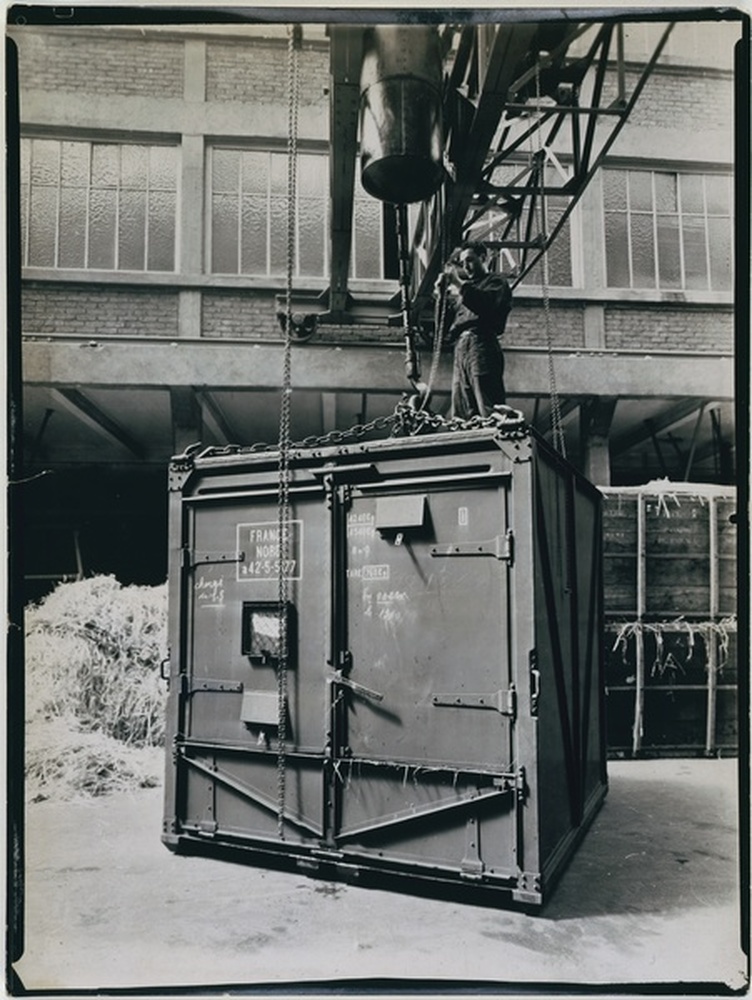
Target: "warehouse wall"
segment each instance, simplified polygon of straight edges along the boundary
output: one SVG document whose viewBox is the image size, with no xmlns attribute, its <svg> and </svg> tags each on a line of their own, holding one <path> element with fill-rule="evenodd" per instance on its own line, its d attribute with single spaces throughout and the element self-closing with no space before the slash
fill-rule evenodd
<svg viewBox="0 0 752 1000">
<path fill-rule="evenodd" d="M 191 121 L 182 136 L 182 198 L 178 255 L 180 272 L 204 277 L 190 291 L 156 287 L 156 275 L 135 275 L 130 288 L 107 289 L 100 276 L 47 271 L 25 285 L 23 305 L 25 332 L 95 336 L 114 334 L 225 337 L 272 339 L 279 337 L 274 296 L 282 290 L 282 279 L 254 280 L 249 288 L 235 288 L 243 278 L 208 277 L 203 255 L 203 218 L 194 195 L 204 195 L 204 145 L 216 136 L 232 141 L 284 139 L 286 39 L 254 40 L 251 57 L 247 37 L 234 39 L 135 32 L 124 28 L 34 29 L 13 34 L 20 48 L 20 85 L 29 109 L 24 125 L 34 126 L 33 115 L 63 118 L 68 128 L 72 114 L 82 129 L 87 126 L 86 97 L 98 103 L 105 94 L 131 99 L 129 122 L 163 130 Z M 732 302 L 710 295 L 706 309 L 665 308 L 669 293 L 634 291 L 628 305 L 611 302 L 618 294 L 604 288 L 604 264 L 590 256 L 591 236 L 603 233 L 602 209 L 597 187 L 584 198 L 572 217 L 573 265 L 572 288 L 552 288 L 551 339 L 556 347 L 591 347 L 620 350 L 728 351 L 732 349 Z M 731 155 L 732 80 L 725 68 L 699 70 L 691 61 L 662 68 L 650 78 L 613 152 L 620 162 L 643 154 L 647 145 L 655 163 L 701 157 L 727 164 Z M 305 43 L 300 56 L 301 129 L 326 141 L 328 54 L 324 40 Z M 544 346 L 548 339 L 542 319 L 540 290 L 530 285 L 519 288 L 504 340 L 508 346 Z M 357 332 L 353 340 L 401 342 L 400 329 L 386 327 Z M 340 330 L 320 330 L 321 338 L 342 341 Z M 217 109 L 237 107 L 242 113 L 223 117 Z M 176 100 L 182 110 L 177 118 L 170 112 Z M 242 111 L 242 104 L 255 106 L 252 116 Z M 583 300 L 592 306 L 586 321 Z M 78 95 L 73 107 L 66 94 Z M 699 137 L 715 136 L 711 144 Z M 312 283 L 322 290 L 325 280 Z M 676 132 L 684 137 L 677 147 Z"/>
</svg>

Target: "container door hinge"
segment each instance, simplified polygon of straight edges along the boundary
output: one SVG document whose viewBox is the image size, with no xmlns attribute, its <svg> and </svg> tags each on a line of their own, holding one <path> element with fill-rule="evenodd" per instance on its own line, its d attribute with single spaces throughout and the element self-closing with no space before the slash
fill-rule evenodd
<svg viewBox="0 0 752 1000">
<path fill-rule="evenodd" d="M 514 560 L 514 535 L 511 528 L 503 536 L 499 535 L 489 540 L 463 543 L 459 544 L 455 543 L 433 546 L 430 550 L 430 555 L 435 558 L 442 557 L 492 557 L 498 560 L 508 562 L 511 567 Z"/>
<path fill-rule="evenodd" d="M 208 678 L 193 678 L 189 679 L 184 673 L 181 677 L 183 687 L 181 692 L 185 695 L 192 695 L 198 693 L 243 693 L 243 683 L 239 681 L 223 680 Z"/>
<path fill-rule="evenodd" d="M 520 766 L 515 773 L 515 790 L 517 801 L 522 802 L 527 797 L 528 791 L 524 766 Z"/>
<path fill-rule="evenodd" d="M 232 552 L 209 551 L 203 552 L 198 551 L 187 548 L 182 548 L 182 560 L 183 568 L 192 568 L 198 565 L 208 564 L 231 563 L 242 563 L 245 559 L 245 553 L 236 551 Z"/>
<path fill-rule="evenodd" d="M 494 710 L 505 717 L 516 718 L 516 691 L 513 684 L 507 690 L 503 689 L 486 694 L 450 693 L 436 694 L 432 696 L 432 704 L 436 707 L 443 707 L 485 709 Z"/>
</svg>

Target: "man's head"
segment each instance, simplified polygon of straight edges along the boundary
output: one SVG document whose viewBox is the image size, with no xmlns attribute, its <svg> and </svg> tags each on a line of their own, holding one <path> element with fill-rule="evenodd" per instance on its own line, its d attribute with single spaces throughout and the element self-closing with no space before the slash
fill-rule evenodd
<svg viewBox="0 0 752 1000">
<path fill-rule="evenodd" d="M 483 243 L 476 241 L 465 241 L 459 249 L 458 260 L 460 268 L 467 274 L 470 279 L 475 279 L 480 277 L 486 273 L 486 267 L 485 262 L 487 251 Z"/>
</svg>

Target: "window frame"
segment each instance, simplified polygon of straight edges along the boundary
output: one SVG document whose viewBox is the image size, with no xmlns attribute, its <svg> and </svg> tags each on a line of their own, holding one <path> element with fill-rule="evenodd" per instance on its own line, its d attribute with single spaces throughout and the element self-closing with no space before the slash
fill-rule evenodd
<svg viewBox="0 0 752 1000">
<path fill-rule="evenodd" d="M 178 253 L 181 179 L 180 164 L 181 145 L 178 138 L 136 134 L 125 138 L 108 134 L 49 132 L 45 130 L 28 130 L 19 135 L 19 200 L 24 209 L 21 219 L 20 249 L 22 269 L 52 270 L 61 274 L 78 272 L 139 275 L 173 275 L 177 272 Z M 153 149 L 168 148 L 174 151 L 174 183 L 172 187 L 152 186 L 152 169 L 147 165 L 145 186 L 141 189 L 144 196 L 143 268 L 121 267 L 120 229 L 122 192 L 131 189 L 122 183 L 122 148 L 134 146 L 144 147 L 148 159 Z M 91 239 L 92 165 L 95 146 L 117 148 L 118 162 L 118 176 L 115 188 L 115 219 L 112 238 L 113 267 L 102 267 L 90 263 Z M 86 146 L 86 180 L 84 202 L 83 262 L 79 264 L 60 264 L 60 237 L 62 221 L 63 161 L 64 146 L 71 143 Z M 55 192 L 54 241 L 52 251 L 52 263 L 35 263 L 30 260 L 32 230 L 34 182 L 32 177 L 33 145 L 36 140 L 57 143 L 57 176 L 55 185 L 42 185 Z M 172 262 L 169 268 L 149 268 L 150 215 L 149 196 L 156 191 L 168 191 L 173 194 L 172 243 Z M 26 147 L 29 151 L 28 156 L 23 152 Z"/>
<path fill-rule="evenodd" d="M 708 165 L 619 164 L 611 163 L 603 166 L 604 180 L 607 173 L 621 173 L 625 178 L 625 202 L 622 208 L 609 208 L 604 184 L 602 198 L 602 236 L 605 288 L 614 292 L 622 291 L 646 294 L 726 295 L 734 291 L 734 173 L 730 168 L 709 169 Z M 676 218 L 679 268 L 679 284 L 668 284 L 661 273 L 659 230 L 661 217 L 671 214 Z M 730 257 L 730 275 L 728 283 L 723 287 L 713 284 L 711 233 L 710 220 L 728 220 L 728 246 Z M 637 216 L 650 219 L 653 285 L 636 283 L 635 268 L 634 224 Z M 609 277 L 609 216 L 621 216 L 625 224 L 627 284 L 612 282 Z M 701 219 L 704 244 L 705 285 L 699 287 L 692 284 L 687 269 L 686 225 L 689 219 Z M 671 175 L 676 186 L 676 210 L 672 213 L 661 212 L 657 202 L 656 181 L 657 175 Z M 635 174 L 646 174 L 650 176 L 651 209 L 631 208 L 632 188 L 629 178 Z M 709 211 L 708 178 L 722 178 L 727 189 L 728 214 Z M 683 178 L 700 178 L 702 182 L 702 213 L 685 209 L 683 205 Z"/>
<path fill-rule="evenodd" d="M 286 147 L 278 140 L 269 139 L 246 143 L 223 139 L 206 142 L 205 155 L 205 199 L 206 211 L 204 231 L 205 267 L 207 275 L 217 279 L 242 277 L 275 282 L 285 277 L 285 268 L 274 269 L 270 243 L 271 225 L 271 213 L 272 155 L 287 157 Z M 264 271 L 247 271 L 242 268 L 242 157 L 244 153 L 266 154 L 268 161 L 265 196 L 266 202 L 266 238 L 265 255 L 266 265 Z M 236 195 L 237 200 L 234 256 L 237 262 L 235 271 L 215 270 L 214 219 L 214 155 L 217 150 L 236 151 L 239 155 Z M 301 218 L 300 207 L 301 191 L 300 176 L 296 189 L 298 204 L 295 219 L 295 262 L 293 273 L 297 280 L 325 283 L 331 276 L 331 214 L 329 173 L 331 166 L 327 145 L 310 142 L 298 145 L 298 156 L 319 156 L 326 171 L 322 188 L 322 201 L 324 208 L 324 220 L 321 257 L 323 271 L 319 274 L 301 272 Z M 358 263 L 362 237 L 355 222 L 359 203 L 373 200 L 362 188 L 356 176 L 353 193 L 353 221 L 351 243 L 349 281 L 389 281 L 384 276 L 385 261 L 384 244 L 384 227 L 382 207 L 378 202 L 378 274 L 358 274 Z"/>
</svg>

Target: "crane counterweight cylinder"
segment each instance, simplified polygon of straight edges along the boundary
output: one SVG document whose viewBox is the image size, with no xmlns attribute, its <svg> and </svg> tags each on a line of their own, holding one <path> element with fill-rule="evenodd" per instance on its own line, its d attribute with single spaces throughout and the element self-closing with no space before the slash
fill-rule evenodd
<svg viewBox="0 0 752 1000">
<path fill-rule="evenodd" d="M 364 189 L 378 200 L 398 204 L 407 204 L 428 199 L 440 186 L 443 179 L 442 63 L 438 34 L 433 26 L 406 25 L 373 27 L 366 35 L 360 85 L 361 93 L 360 114 L 361 178 Z"/>
</svg>

